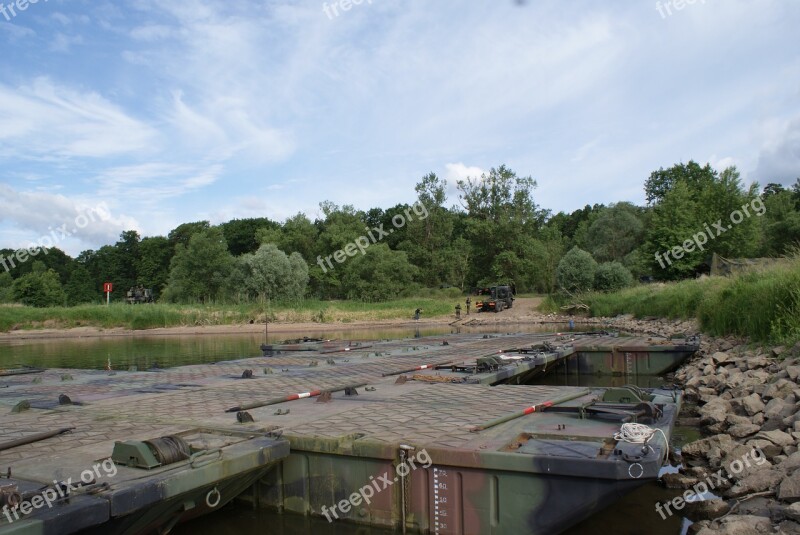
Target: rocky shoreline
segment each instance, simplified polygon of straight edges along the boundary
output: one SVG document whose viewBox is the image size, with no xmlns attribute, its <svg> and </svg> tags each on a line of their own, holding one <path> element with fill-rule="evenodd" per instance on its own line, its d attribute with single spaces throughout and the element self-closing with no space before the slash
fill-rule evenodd
<svg viewBox="0 0 800 535">
<path fill-rule="evenodd" d="M 716 338 L 702 336 L 700 350 L 675 373 L 675 383 L 684 389 L 685 407 L 681 417 L 684 422 L 700 426 L 706 437 L 682 447 L 682 463 L 677 474 L 665 474 L 662 479 L 669 488 L 684 489 L 684 494 L 666 505 L 695 522 L 689 529 L 689 534 L 706 535 L 724 534 L 742 535 L 774 533 L 800 534 L 800 387 L 800 343 L 792 347 L 759 347 L 744 339 L 732 337 Z M 624 331 L 666 336 L 698 333 L 699 329 L 694 321 L 637 320 L 625 316 L 601 319 L 602 324 Z M 701 501 L 690 501 L 693 496 L 708 491 L 716 497 Z"/>
</svg>

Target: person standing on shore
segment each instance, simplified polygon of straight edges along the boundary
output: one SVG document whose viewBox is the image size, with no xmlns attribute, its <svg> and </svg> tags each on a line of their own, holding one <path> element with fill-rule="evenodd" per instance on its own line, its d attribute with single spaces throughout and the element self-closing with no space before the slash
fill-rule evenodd
<svg viewBox="0 0 800 535">
<path fill-rule="evenodd" d="M 469 296 L 466 299 L 466 314 L 469 315 L 470 313 L 471 300 Z"/>
</svg>

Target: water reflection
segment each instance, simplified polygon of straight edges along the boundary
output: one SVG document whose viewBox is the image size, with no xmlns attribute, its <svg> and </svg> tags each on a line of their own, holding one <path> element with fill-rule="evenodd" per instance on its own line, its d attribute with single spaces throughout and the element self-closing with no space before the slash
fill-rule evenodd
<svg viewBox="0 0 800 535">
<path fill-rule="evenodd" d="M 238 334 L 138 335 L 101 337 L 30 340 L 12 340 L 0 342 L 0 366 L 11 367 L 25 365 L 52 368 L 105 369 L 109 359 L 114 369 L 129 369 L 132 365 L 141 370 L 150 368 L 156 365 L 163 367 L 207 363 L 260 356 L 259 346 L 264 343 L 265 333 Z M 281 333 L 269 333 L 268 343 L 279 343 L 289 338 L 303 337 L 342 340 L 374 340 L 428 337 L 458 332 L 471 333 L 522 332 L 552 332 L 562 329 L 563 325 L 542 325 L 521 324 L 501 326 L 480 326 L 455 329 L 448 325 L 440 326 L 405 328 L 366 328 L 341 331 L 326 331 L 323 326 L 317 331 L 293 334 Z"/>
</svg>

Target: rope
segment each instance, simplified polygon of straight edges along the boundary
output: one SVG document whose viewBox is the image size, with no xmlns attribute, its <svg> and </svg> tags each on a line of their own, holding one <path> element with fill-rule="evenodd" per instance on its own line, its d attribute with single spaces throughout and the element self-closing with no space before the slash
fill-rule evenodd
<svg viewBox="0 0 800 535">
<path fill-rule="evenodd" d="M 665 451 L 664 460 L 667 460 L 669 453 L 669 442 L 663 430 L 659 428 L 652 428 L 646 425 L 637 423 L 623 423 L 619 432 L 614 434 L 614 440 L 632 443 L 649 445 L 649 441 L 659 432 L 664 439 L 665 445 Z"/>
<path fill-rule="evenodd" d="M 150 440 L 145 442 L 150 448 L 156 458 L 162 466 L 172 464 L 189 458 L 191 454 L 189 446 L 180 436 L 166 436 Z"/>
</svg>

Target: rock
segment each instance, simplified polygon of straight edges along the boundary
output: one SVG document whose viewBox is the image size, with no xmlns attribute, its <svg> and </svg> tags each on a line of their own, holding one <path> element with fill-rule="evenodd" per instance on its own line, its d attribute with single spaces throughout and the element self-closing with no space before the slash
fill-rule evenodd
<svg viewBox="0 0 800 535">
<path fill-rule="evenodd" d="M 763 411 L 765 409 L 765 405 L 762 401 L 760 396 L 754 393 L 746 397 L 740 399 L 739 402 L 742 408 L 746 413 L 747 415 L 752 416 Z"/>
<path fill-rule="evenodd" d="M 731 404 L 724 400 L 717 398 L 702 406 L 699 410 L 699 414 L 701 418 L 701 423 L 705 425 L 711 425 L 725 422 L 727 417 L 731 410 Z"/>
<path fill-rule="evenodd" d="M 777 533 L 783 535 L 800 535 L 800 524 L 792 520 L 785 520 L 777 525 Z"/>
<path fill-rule="evenodd" d="M 729 414 L 726 419 L 726 423 L 727 423 L 731 426 L 752 424 L 752 418 L 750 417 L 733 414 Z"/>
<path fill-rule="evenodd" d="M 800 501 L 800 471 L 794 471 L 791 475 L 784 477 L 778 488 L 777 496 L 779 500 L 794 503 Z"/>
<path fill-rule="evenodd" d="M 751 370 L 759 368 L 767 367 L 770 363 L 766 356 L 767 355 L 759 355 L 754 357 L 747 359 L 747 368 Z"/>
<path fill-rule="evenodd" d="M 766 517 L 770 518 L 774 522 L 784 519 L 783 510 L 785 505 L 770 497 L 756 495 L 743 498 L 739 500 L 739 506 L 736 510 L 736 513 L 742 515 L 752 515 Z"/>
<path fill-rule="evenodd" d="M 727 430 L 727 433 L 731 436 L 735 438 L 743 438 L 754 434 L 760 431 L 761 427 L 757 425 L 749 423 L 741 424 L 735 425 Z"/>
<path fill-rule="evenodd" d="M 731 515 L 720 520 L 720 526 L 719 530 L 712 529 L 708 527 L 701 528 L 696 535 L 718 535 L 722 534 L 729 535 L 756 535 L 770 533 L 772 532 L 770 519 L 762 516 L 746 515 Z"/>
<path fill-rule="evenodd" d="M 714 466 L 719 466 L 719 463 L 725 452 L 730 451 L 736 446 L 733 440 L 729 435 L 719 434 L 684 445 L 681 450 L 684 459 L 684 463 L 688 466 L 700 466 L 710 463 Z"/>
<path fill-rule="evenodd" d="M 785 473 L 790 474 L 795 470 L 800 467 L 800 452 L 795 452 L 787 457 L 785 461 L 781 462 L 779 466 Z"/>
<path fill-rule="evenodd" d="M 762 439 L 752 439 L 747 441 L 747 445 L 751 450 L 755 449 L 762 454 L 769 460 L 771 460 L 782 453 L 782 447 L 776 445 L 770 441 Z"/>
<path fill-rule="evenodd" d="M 763 412 L 766 418 L 785 418 L 794 414 L 795 410 L 794 405 L 787 402 L 780 398 L 773 398 L 767 403 Z"/>
<path fill-rule="evenodd" d="M 771 351 L 773 356 L 778 357 L 782 355 L 786 350 L 787 349 L 783 346 L 776 346 L 778 347 L 774 347 Z"/>
<path fill-rule="evenodd" d="M 795 383 L 784 378 L 779 378 L 775 381 L 767 386 L 763 393 L 763 399 L 769 399 L 777 397 L 782 398 L 786 398 L 788 395 L 793 393 L 793 391 L 797 386 Z"/>
<path fill-rule="evenodd" d="M 736 498 L 755 493 L 771 490 L 779 484 L 785 476 L 780 470 L 760 470 L 738 481 L 732 488 L 725 492 L 725 496 L 731 498 Z"/>
<path fill-rule="evenodd" d="M 712 362 L 717 365 L 728 362 L 731 358 L 730 354 L 722 352 L 715 352 L 711 357 Z"/>
<path fill-rule="evenodd" d="M 695 522 L 706 520 L 713 520 L 728 513 L 730 506 L 727 502 L 718 498 L 707 500 L 700 500 L 687 502 L 683 511 L 686 517 Z"/>
<path fill-rule="evenodd" d="M 699 482 L 699 479 L 690 475 L 679 473 L 667 473 L 662 476 L 661 479 L 665 486 L 670 489 L 689 489 Z"/>
<path fill-rule="evenodd" d="M 800 502 L 797 502 L 787 506 L 783 510 L 783 512 L 786 517 L 796 521 L 800 521 Z"/>
<path fill-rule="evenodd" d="M 763 430 L 754 438 L 759 439 L 765 439 L 782 448 L 788 445 L 793 445 L 795 441 L 793 437 L 787 433 L 779 430 L 763 431 Z"/>
<path fill-rule="evenodd" d="M 769 470 L 772 465 L 763 453 L 763 452 L 749 445 L 739 445 L 727 453 L 721 464 L 728 478 L 733 481 L 739 481 L 753 474 Z M 765 440 L 765 442 L 776 448 L 778 447 Z"/>
<path fill-rule="evenodd" d="M 781 418 L 772 418 L 765 420 L 761 427 L 762 431 L 766 432 L 785 429 L 787 427 Z"/>
</svg>

